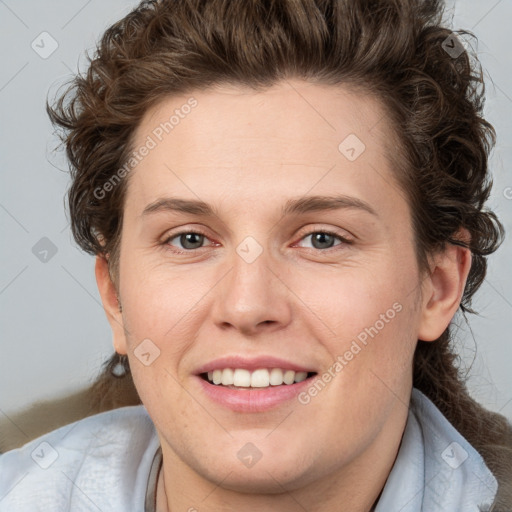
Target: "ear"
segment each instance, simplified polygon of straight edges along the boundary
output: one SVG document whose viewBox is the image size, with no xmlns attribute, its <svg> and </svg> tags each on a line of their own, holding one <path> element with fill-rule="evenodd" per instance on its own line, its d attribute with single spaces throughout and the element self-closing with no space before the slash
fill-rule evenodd
<svg viewBox="0 0 512 512">
<path fill-rule="evenodd" d="M 96 256 L 95 269 L 96 281 L 106 315 L 112 330 L 113 336 L 113 344 L 117 353 L 122 354 L 127 354 L 126 341 L 123 316 L 121 311 L 115 286 L 111 279 L 108 268 L 108 263 L 105 256 Z"/>
<path fill-rule="evenodd" d="M 435 255 L 433 264 L 431 268 L 431 275 L 426 278 L 422 285 L 423 297 L 421 315 L 418 334 L 418 339 L 425 341 L 433 341 L 439 338 L 451 321 L 459 306 L 471 266 L 472 258 L 470 249 L 447 243 L 446 249 Z M 457 238 L 469 243 L 470 233 L 465 229 L 458 232 Z"/>
</svg>

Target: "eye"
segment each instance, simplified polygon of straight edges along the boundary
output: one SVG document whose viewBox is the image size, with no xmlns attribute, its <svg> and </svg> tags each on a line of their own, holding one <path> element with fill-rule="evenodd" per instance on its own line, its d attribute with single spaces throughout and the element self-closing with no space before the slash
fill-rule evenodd
<svg viewBox="0 0 512 512">
<path fill-rule="evenodd" d="M 192 251 L 202 247 L 202 245 L 206 237 L 207 236 L 199 232 L 191 231 L 184 231 L 179 233 L 174 234 L 165 240 L 164 244 L 172 246 L 171 242 L 176 239 L 178 240 L 184 250 L 177 249 L 176 252 L 183 253 Z"/>
<path fill-rule="evenodd" d="M 185 254 L 190 253 L 203 247 L 203 243 L 208 238 L 205 234 L 195 231 L 182 231 L 171 235 L 164 240 L 163 245 L 171 246 L 173 251 L 179 254 Z M 344 244 L 351 244 L 352 242 L 344 237 L 334 232 L 323 230 L 316 230 L 305 234 L 300 239 L 301 241 L 311 237 L 312 249 L 320 251 L 325 251 Z M 177 247 L 172 243 L 175 239 L 181 247 Z M 341 243 L 334 244 L 336 239 Z"/>
<path fill-rule="evenodd" d="M 340 241 L 340 243 L 335 245 L 349 244 L 352 242 L 347 239 L 336 233 L 328 231 L 322 230 L 318 230 L 316 231 L 312 231 L 303 236 L 300 240 L 304 240 L 311 237 L 312 248 L 318 250 L 327 250 L 332 248 L 335 246 L 334 243 L 336 239 Z"/>
</svg>

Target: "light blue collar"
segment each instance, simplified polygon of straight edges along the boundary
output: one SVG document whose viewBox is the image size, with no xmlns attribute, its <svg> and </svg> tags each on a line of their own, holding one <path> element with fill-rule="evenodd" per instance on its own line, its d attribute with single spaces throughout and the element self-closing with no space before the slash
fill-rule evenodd
<svg viewBox="0 0 512 512">
<path fill-rule="evenodd" d="M 453 426 L 427 397 L 417 389 L 413 389 L 407 422 L 399 451 L 376 508 L 376 512 L 477 512 L 488 509 L 494 500 L 499 485 L 480 455 Z"/>
</svg>

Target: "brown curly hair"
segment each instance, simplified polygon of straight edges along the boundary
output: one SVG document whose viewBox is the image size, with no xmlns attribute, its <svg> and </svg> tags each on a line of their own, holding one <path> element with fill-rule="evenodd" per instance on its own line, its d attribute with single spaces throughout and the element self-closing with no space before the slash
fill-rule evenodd
<svg viewBox="0 0 512 512">
<path fill-rule="evenodd" d="M 474 313 L 470 302 L 486 276 L 486 256 L 498 249 L 505 231 L 494 213 L 484 207 L 492 185 L 488 172 L 488 156 L 496 141 L 493 127 L 482 117 L 485 84 L 477 58 L 466 50 L 457 56 L 449 53 L 444 45 L 453 32 L 443 25 L 444 5 L 440 0 L 160 0 L 146 0 L 105 32 L 85 73 L 76 75 L 63 95 L 47 110 L 54 124 L 61 127 L 72 176 L 68 197 L 73 236 L 84 251 L 106 257 L 114 284 L 118 278 L 119 247 L 127 176 L 100 199 L 96 193 L 123 167 L 133 150 L 133 135 L 147 109 L 165 97 L 221 83 L 232 83 L 263 89 L 292 76 L 329 85 L 346 84 L 380 99 L 394 128 L 399 152 L 395 162 L 396 174 L 408 200 L 412 215 L 418 264 L 422 272 L 428 272 L 428 256 L 452 243 L 471 249 L 472 263 L 460 306 L 461 314 Z M 492 511 L 512 509 L 512 427 L 504 417 L 486 410 L 469 396 L 448 327 L 435 343 L 418 342 L 414 358 L 413 385 L 428 397 L 480 453 L 499 481 L 498 495 Z M 131 380 L 127 358 L 114 355 L 91 390 L 97 399 L 97 409 L 140 403 L 135 387 L 121 398 L 116 394 L 117 378 L 111 371 L 116 365 L 124 367 L 126 378 Z M 462 227 L 470 233 L 470 240 L 460 240 L 456 235 Z M 457 34 L 476 39 L 472 33 L 460 29 Z"/>
</svg>

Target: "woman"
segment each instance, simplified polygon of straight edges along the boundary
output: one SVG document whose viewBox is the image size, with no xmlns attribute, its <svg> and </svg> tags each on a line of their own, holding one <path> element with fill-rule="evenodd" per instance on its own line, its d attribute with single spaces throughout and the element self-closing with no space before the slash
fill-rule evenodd
<svg viewBox="0 0 512 512">
<path fill-rule="evenodd" d="M 133 381 L 136 390 L 114 405 L 144 404 L 104 412 L 52 432 L 0 457 L 0 510 L 313 511 L 502 511 L 511 509 L 511 425 L 470 398 L 455 365 L 456 356 L 450 344 L 450 323 L 459 309 L 465 314 L 486 273 L 486 256 L 498 248 L 504 230 L 494 214 L 483 207 L 491 189 L 486 162 L 495 137 L 492 127 L 482 118 L 483 82 L 455 35 L 441 25 L 442 4 L 431 0 L 297 0 L 237 2 L 186 0 L 146 2 L 106 31 L 85 76 L 79 76 L 48 114 L 64 133 L 73 179 L 69 193 L 73 233 L 80 246 L 96 256 L 96 279 L 112 332 L 116 354 L 94 389 L 107 401 L 119 382 Z"/>
</svg>

